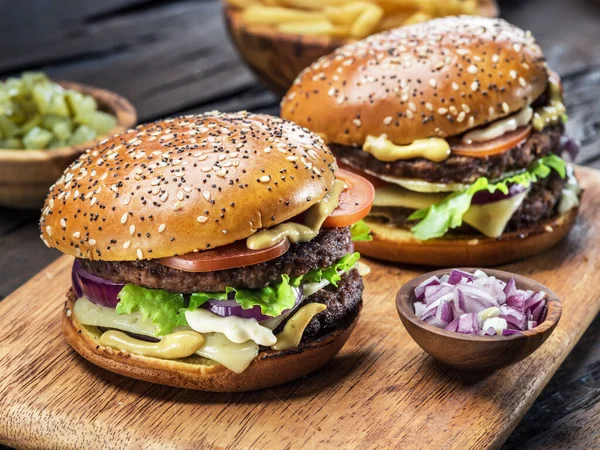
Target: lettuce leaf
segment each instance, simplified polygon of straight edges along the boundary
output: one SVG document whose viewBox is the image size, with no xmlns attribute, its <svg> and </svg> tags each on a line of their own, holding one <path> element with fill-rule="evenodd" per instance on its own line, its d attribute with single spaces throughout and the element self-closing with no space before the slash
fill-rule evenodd
<svg viewBox="0 0 600 450">
<path fill-rule="evenodd" d="M 163 290 L 153 289 L 148 289 L 131 284 L 126 284 L 118 294 L 119 302 L 116 307 L 116 314 L 128 314 L 139 311 L 144 319 L 150 318 L 156 328 L 156 336 L 163 336 L 172 332 L 175 327 L 181 322 L 179 318 L 180 309 L 184 307 L 184 298 L 182 294 L 172 293 Z"/>
<path fill-rule="evenodd" d="M 117 314 L 128 314 L 139 311 L 145 319 L 149 318 L 156 327 L 155 336 L 163 336 L 172 332 L 176 326 L 186 326 L 185 312 L 195 310 L 211 299 L 224 300 L 233 299 L 245 309 L 249 309 L 255 306 L 259 306 L 263 314 L 273 317 L 277 317 L 286 309 L 292 308 L 296 301 L 296 293 L 295 288 L 304 282 L 318 282 L 325 278 L 336 287 L 341 278 L 337 271 L 348 271 L 357 262 L 360 257 L 359 253 L 355 252 L 344 256 L 336 263 L 326 268 L 310 271 L 306 274 L 292 279 L 287 275 L 283 273 L 281 282 L 259 289 L 236 289 L 228 286 L 224 292 L 216 293 L 199 292 L 191 294 L 187 307 L 183 295 L 156 289 L 148 289 L 128 283 L 118 295 L 119 299 L 116 309 Z"/>
<path fill-rule="evenodd" d="M 556 155 L 550 155 L 537 160 L 524 172 L 504 179 L 495 183 L 490 183 L 488 179 L 484 177 L 478 179 L 464 191 L 451 194 L 441 202 L 424 209 L 418 210 L 409 216 L 409 220 L 419 220 L 421 221 L 410 229 L 418 240 L 425 240 L 443 236 L 449 229 L 459 227 L 462 223 L 462 218 L 470 207 L 473 196 L 480 191 L 487 190 L 492 193 L 498 190 L 503 193 L 508 194 L 510 184 L 520 184 L 528 189 L 532 183 L 549 176 L 554 169 L 563 179 L 566 175 L 566 166 L 564 161 Z"/>
<path fill-rule="evenodd" d="M 341 279 L 339 271 L 347 272 L 354 266 L 359 259 L 361 255 L 357 252 L 347 254 L 336 263 L 326 268 L 313 270 L 310 271 L 304 275 L 296 278 L 292 280 L 292 285 L 297 286 L 304 282 L 319 282 L 326 278 L 333 286 L 337 287 L 337 284 Z"/>
<path fill-rule="evenodd" d="M 362 220 L 357 221 L 359 222 L 354 223 L 351 227 L 351 235 L 352 241 L 371 241 L 372 239 L 369 226 Z"/>
</svg>

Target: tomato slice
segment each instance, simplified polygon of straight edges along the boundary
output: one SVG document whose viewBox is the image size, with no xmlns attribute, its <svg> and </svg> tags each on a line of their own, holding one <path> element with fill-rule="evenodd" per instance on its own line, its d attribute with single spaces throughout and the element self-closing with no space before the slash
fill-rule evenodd
<svg viewBox="0 0 600 450">
<path fill-rule="evenodd" d="M 322 226 L 325 228 L 332 228 L 348 226 L 363 218 L 370 212 L 374 199 L 375 192 L 373 186 L 368 180 L 361 176 L 346 170 L 341 169 L 336 172 L 336 178 L 344 182 L 348 187 L 342 191 L 339 200 L 339 205 L 325 221 Z"/>
<path fill-rule="evenodd" d="M 505 134 L 497 138 L 488 141 L 480 142 L 473 142 L 472 144 L 456 143 L 451 143 L 451 150 L 452 154 L 471 157 L 484 157 L 502 153 L 515 147 L 527 139 L 531 132 L 531 126 L 527 125 Z"/>
<path fill-rule="evenodd" d="M 363 171 L 348 164 L 338 161 L 339 168 L 345 170 L 343 171 L 351 172 L 360 176 L 364 178 L 372 184 L 375 188 L 380 187 L 387 184 L 385 181 L 373 175 L 367 173 Z"/>
<path fill-rule="evenodd" d="M 279 243 L 269 248 L 258 250 L 251 250 L 247 248 L 246 240 L 241 240 L 225 246 L 210 250 L 188 253 L 184 255 L 162 258 L 157 261 L 168 267 L 188 272 L 209 272 L 242 267 L 256 264 L 274 259 L 284 254 L 289 249 L 290 244 L 288 239 L 284 239 Z"/>
</svg>

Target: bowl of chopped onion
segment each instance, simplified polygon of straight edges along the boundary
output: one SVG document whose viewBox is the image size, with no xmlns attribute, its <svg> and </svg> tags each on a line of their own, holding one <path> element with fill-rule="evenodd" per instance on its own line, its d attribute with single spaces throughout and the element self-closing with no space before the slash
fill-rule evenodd
<svg viewBox="0 0 600 450">
<path fill-rule="evenodd" d="M 136 109 L 126 99 L 115 93 L 99 88 L 73 82 L 49 80 L 43 73 L 25 73 L 19 78 L 10 78 L 0 83 L 0 206 L 24 209 L 40 208 L 47 194 L 49 186 L 54 183 L 66 167 L 82 153 L 107 137 L 133 127 L 137 121 Z"/>
<path fill-rule="evenodd" d="M 561 316 L 562 305 L 555 293 L 545 286 L 524 276 L 498 270 L 488 269 L 484 272 L 478 269 L 462 268 L 441 270 L 428 273 L 413 279 L 402 287 L 396 296 L 396 305 L 401 321 L 411 336 L 422 349 L 436 359 L 449 366 L 463 370 L 483 372 L 493 371 L 516 363 L 527 357 L 541 346 L 554 330 Z"/>
</svg>

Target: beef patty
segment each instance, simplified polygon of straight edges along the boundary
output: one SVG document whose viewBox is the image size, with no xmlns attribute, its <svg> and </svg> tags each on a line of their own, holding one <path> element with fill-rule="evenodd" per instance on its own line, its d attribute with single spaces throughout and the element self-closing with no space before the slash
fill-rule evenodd
<svg viewBox="0 0 600 450">
<path fill-rule="evenodd" d="M 557 173 L 552 172 L 550 176 L 533 184 L 528 194 L 519 207 L 513 214 L 507 225 L 505 231 L 514 231 L 532 224 L 549 218 L 556 214 L 556 208 L 560 200 L 563 187 L 565 186 L 566 180 L 562 179 Z M 412 227 L 416 222 L 407 220 L 408 216 L 415 211 L 405 208 L 383 207 L 373 207 L 371 213 L 372 217 L 387 223 L 391 223 L 399 227 L 406 228 Z M 457 231 L 474 231 L 469 227 L 464 225 Z"/>
<path fill-rule="evenodd" d="M 154 260 L 130 261 L 93 261 L 85 259 L 79 259 L 83 269 L 97 276 L 119 283 L 130 283 L 152 289 L 163 289 L 168 291 L 182 293 L 205 292 L 223 292 L 226 287 L 241 288 L 260 288 L 281 281 L 281 275 L 286 274 L 293 278 L 314 269 L 323 268 L 331 265 L 353 249 L 349 227 L 330 229 L 322 229 L 315 239 L 305 243 L 292 244 L 285 254 L 275 259 L 261 263 L 244 267 L 203 273 L 187 272 L 167 267 Z"/>
<path fill-rule="evenodd" d="M 450 183 L 450 182 L 471 184 L 479 177 L 484 176 L 491 180 L 500 179 L 504 173 L 525 169 L 537 158 L 558 152 L 560 138 L 564 131 L 564 126 L 560 123 L 545 128 L 540 132 L 533 132 L 524 143 L 500 154 L 481 158 L 453 155 L 444 161 L 438 163 L 422 158 L 384 162 L 378 160 L 368 153 L 359 148 L 329 144 L 330 148 L 341 162 L 357 168 L 375 173 L 394 177 L 419 179 L 431 182 Z"/>
</svg>

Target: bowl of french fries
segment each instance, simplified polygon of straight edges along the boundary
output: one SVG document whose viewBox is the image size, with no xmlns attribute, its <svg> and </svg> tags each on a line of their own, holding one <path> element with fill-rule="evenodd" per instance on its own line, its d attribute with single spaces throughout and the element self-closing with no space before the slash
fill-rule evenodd
<svg viewBox="0 0 600 450">
<path fill-rule="evenodd" d="M 36 209 L 41 207 L 51 184 L 62 175 L 64 169 L 82 153 L 107 137 L 133 127 L 137 121 L 137 111 L 126 99 L 115 93 L 99 88 L 72 82 L 51 80 L 42 73 L 25 73 L 19 78 L 10 78 L 0 83 L 0 206 L 22 209 Z"/>
<path fill-rule="evenodd" d="M 491 17 L 498 17 L 499 11 L 495 0 L 225 0 L 224 12 L 227 27 L 233 42 L 241 56 L 258 77 L 278 94 L 284 94 L 301 71 L 322 56 L 330 53 L 340 46 L 350 42 L 362 39 L 372 34 L 389 29 L 450 15 L 481 15 Z"/>
</svg>

